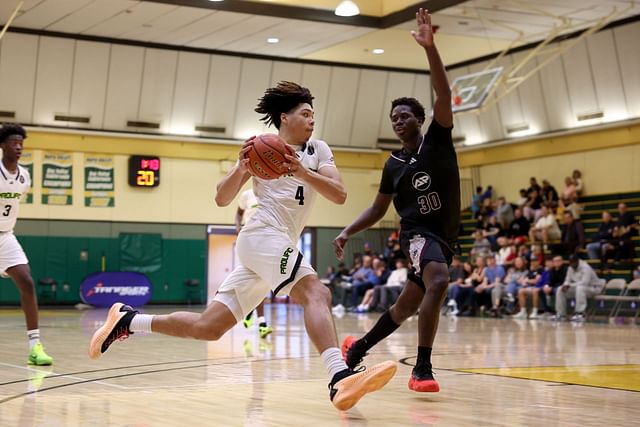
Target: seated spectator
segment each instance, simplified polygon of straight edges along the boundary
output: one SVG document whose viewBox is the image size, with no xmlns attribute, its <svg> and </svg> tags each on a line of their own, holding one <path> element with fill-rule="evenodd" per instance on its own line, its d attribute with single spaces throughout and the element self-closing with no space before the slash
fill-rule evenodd
<svg viewBox="0 0 640 427">
<path fill-rule="evenodd" d="M 506 237 L 502 236 L 497 239 L 499 249 L 496 255 L 496 259 L 497 265 L 502 267 L 506 270 L 513 265 L 513 262 L 516 256 L 516 251 L 515 247 L 510 244 Z"/>
<path fill-rule="evenodd" d="M 531 245 L 530 252 L 530 253 L 524 258 L 533 261 L 531 260 L 536 260 L 538 264 L 536 265 L 541 266 L 544 264 L 544 257 L 545 259 L 543 248 L 539 245 Z"/>
<path fill-rule="evenodd" d="M 563 202 L 566 207 L 577 201 L 577 188 L 575 183 L 571 177 L 565 177 L 565 186 L 563 190 L 562 197 Z"/>
<path fill-rule="evenodd" d="M 477 186 L 475 194 L 472 196 L 471 207 L 472 216 L 474 219 L 477 218 L 480 211 L 482 205 L 482 201 L 481 199 L 483 191 L 481 186 Z"/>
<path fill-rule="evenodd" d="M 543 299 L 545 300 L 546 312 L 550 314 L 555 314 L 555 310 L 552 308 L 551 301 L 551 297 L 554 296 L 558 288 L 564 283 L 568 267 L 565 265 L 564 260 L 559 254 L 552 257 L 552 263 L 553 265 L 549 277 L 549 283 L 543 284 L 542 291 L 544 295 Z"/>
<path fill-rule="evenodd" d="M 361 303 L 353 310 L 356 312 L 363 313 L 369 311 L 369 307 L 377 303 L 377 300 L 374 301 L 374 289 L 381 287 L 386 283 L 391 273 L 387 268 L 386 263 L 381 258 L 374 258 L 372 263 L 375 274 L 375 279 L 372 280 L 373 288 L 367 289 Z"/>
<path fill-rule="evenodd" d="M 540 264 L 537 258 L 531 258 L 531 265 L 528 271 L 526 278 L 522 283 L 522 287 L 518 291 L 518 300 L 520 308 L 519 312 L 512 317 L 516 319 L 525 319 L 528 317 L 532 319 L 538 318 L 539 299 L 540 293 L 539 295 L 540 288 L 537 286 L 544 270 L 540 268 Z M 527 296 L 531 296 L 533 302 L 533 306 L 530 316 L 527 312 Z"/>
<path fill-rule="evenodd" d="M 453 289 L 457 286 L 462 285 L 469 274 L 465 268 L 461 261 L 460 256 L 455 255 L 452 260 L 449 270 L 449 274 L 448 295 L 454 295 Z M 449 298 L 446 305 L 446 313 L 455 317 L 459 312 L 455 298 Z"/>
<path fill-rule="evenodd" d="M 614 254 L 616 248 L 614 245 L 614 234 L 615 224 L 612 220 L 611 214 L 607 211 L 602 211 L 602 222 L 599 226 L 598 230 L 594 237 L 592 242 L 586 245 L 587 252 L 590 259 L 600 259 L 601 267 L 601 271 L 607 270 L 607 262 L 610 256 Z"/>
<path fill-rule="evenodd" d="M 395 265 L 395 269 L 391 272 L 386 281 L 381 286 L 377 286 L 367 291 L 363 300 L 363 310 L 366 311 L 372 308 L 378 312 L 384 312 L 395 302 L 407 282 L 408 272 L 407 259 L 397 259 Z M 369 300 L 366 299 L 368 294 L 370 294 Z"/>
<path fill-rule="evenodd" d="M 351 282 L 351 307 L 357 307 L 360 299 L 367 290 L 375 286 L 378 282 L 378 277 L 375 270 L 382 261 L 377 258 L 373 258 L 368 255 L 362 257 L 363 262 L 362 267 L 360 268 L 353 274 Z"/>
<path fill-rule="evenodd" d="M 547 287 L 551 287 L 552 281 L 552 274 L 554 270 L 554 264 L 553 259 L 554 257 L 550 255 L 545 257 L 544 266 L 538 282 L 536 283 L 536 287 L 538 291 L 538 295 L 539 305 L 533 307 L 537 308 L 537 315 L 544 314 L 552 312 L 551 306 L 544 289 Z"/>
<path fill-rule="evenodd" d="M 549 181 L 545 179 L 542 186 L 542 197 L 543 201 L 547 206 L 554 207 L 558 206 L 559 198 L 558 193 L 556 189 L 551 185 Z"/>
<path fill-rule="evenodd" d="M 528 193 L 528 200 L 525 204 L 523 210 L 524 215 L 528 220 L 533 221 L 537 221 L 537 220 L 541 214 L 541 209 L 543 205 L 543 201 L 542 197 L 539 192 L 540 191 L 532 190 Z"/>
<path fill-rule="evenodd" d="M 557 251 L 559 252 L 568 254 L 575 253 L 583 249 L 585 245 L 585 237 L 583 223 L 579 220 L 575 219 L 570 211 L 565 211 L 563 215 L 563 220 L 564 226 L 561 235 L 561 242 Z"/>
<path fill-rule="evenodd" d="M 529 232 L 530 239 L 532 242 L 541 241 L 546 244 L 550 241 L 560 239 L 561 235 L 561 231 L 557 223 L 554 215 L 547 206 L 543 205 L 541 211 L 540 217 L 533 228 Z"/>
<path fill-rule="evenodd" d="M 483 257 L 491 254 L 491 244 L 488 239 L 483 236 L 483 230 L 476 230 L 474 233 L 474 237 L 475 239 L 471 250 L 470 251 L 470 258 Z"/>
<path fill-rule="evenodd" d="M 494 209 L 493 204 L 491 199 L 484 199 L 482 202 L 480 213 L 485 219 L 487 222 L 489 218 L 494 215 Z"/>
<path fill-rule="evenodd" d="M 539 194 L 541 191 L 541 186 L 537 183 L 537 179 L 535 177 L 531 177 L 530 180 L 530 185 L 527 191 L 527 194 L 529 194 L 534 191 L 538 192 Z"/>
<path fill-rule="evenodd" d="M 527 237 L 529 233 L 530 227 L 529 221 L 523 216 L 522 210 L 518 208 L 514 213 L 514 219 L 509 226 L 506 234 L 512 242 L 514 244 L 518 245 L 523 243 L 527 241 Z"/>
<path fill-rule="evenodd" d="M 491 244 L 492 250 L 497 250 L 497 238 L 503 236 L 503 231 L 501 226 L 495 214 L 489 218 L 489 220 L 484 228 L 483 236 L 488 239 Z"/>
<path fill-rule="evenodd" d="M 472 295 L 474 288 L 484 281 L 484 267 L 485 269 L 484 259 L 481 255 L 475 258 L 476 267 L 471 273 L 461 284 L 452 286 L 449 290 L 449 299 L 448 306 L 452 315 L 464 310 L 466 315 L 470 313 L 469 307 L 471 295 Z"/>
<path fill-rule="evenodd" d="M 570 320 L 580 322 L 586 320 L 587 299 L 601 293 L 604 284 L 604 280 L 599 278 L 591 267 L 576 254 L 572 254 L 569 259 L 569 266 L 564 283 L 556 290 L 556 299 L 555 303 L 557 315 L 555 319 L 560 320 L 566 318 L 567 304 L 567 299 L 575 297 L 576 301 L 575 314 Z"/>
<path fill-rule="evenodd" d="M 363 245 L 363 255 L 367 256 L 371 256 L 373 258 L 377 257 L 377 253 L 375 251 L 372 247 L 371 243 L 367 242 L 366 241 Z"/>
<path fill-rule="evenodd" d="M 526 189 L 520 189 L 519 192 L 520 196 L 515 203 L 517 207 L 523 209 L 528 200 L 528 194 Z"/>
<path fill-rule="evenodd" d="M 575 170 L 573 171 L 572 176 L 573 181 L 576 187 L 576 191 L 578 197 L 584 195 L 584 186 L 580 170 Z"/>
<path fill-rule="evenodd" d="M 515 297 L 527 278 L 528 272 L 525 261 L 522 257 L 517 257 L 514 262 L 514 267 L 510 269 L 505 278 L 506 289 L 507 311 L 512 312 L 516 301 Z M 500 292 L 497 296 L 499 302 L 502 298 L 503 292 Z"/>
<path fill-rule="evenodd" d="M 631 260 L 634 256 L 634 244 L 632 240 L 633 237 L 638 235 L 639 224 L 632 212 L 628 211 L 627 205 L 624 203 L 619 203 L 618 208 L 619 217 L 614 229 L 614 236 L 617 240 L 617 246 L 615 256 L 615 262 L 622 260 Z"/>
<path fill-rule="evenodd" d="M 640 266 L 639 264 L 633 272 L 633 280 L 640 279 Z"/>
<path fill-rule="evenodd" d="M 479 306 L 486 305 L 491 307 L 491 315 L 494 317 L 499 317 L 499 312 L 501 289 L 505 276 L 505 272 L 504 268 L 496 263 L 496 258 L 492 256 L 488 256 L 485 260 L 487 266 L 485 269 L 485 282 L 476 287 L 474 296 L 475 298 L 475 305 Z"/>
<path fill-rule="evenodd" d="M 500 196 L 497 200 L 497 205 L 495 213 L 497 219 L 503 230 L 508 228 L 514 218 L 514 213 L 511 204 L 507 203 L 505 197 Z"/>
<path fill-rule="evenodd" d="M 394 252 L 394 248 L 397 241 L 390 237 L 389 237 L 387 241 L 387 243 L 383 250 L 383 257 L 388 265 L 392 267 L 394 264 L 393 260 Z"/>
<path fill-rule="evenodd" d="M 487 199 L 492 200 L 493 194 L 493 188 L 490 184 L 482 194 L 480 198 L 482 204 Z"/>
</svg>

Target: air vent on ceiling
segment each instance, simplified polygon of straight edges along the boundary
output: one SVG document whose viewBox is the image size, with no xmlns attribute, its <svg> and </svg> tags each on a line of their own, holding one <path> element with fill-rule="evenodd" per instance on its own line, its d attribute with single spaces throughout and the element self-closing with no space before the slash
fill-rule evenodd
<svg viewBox="0 0 640 427">
<path fill-rule="evenodd" d="M 383 150 L 397 150 L 402 148 L 402 145 L 400 141 L 396 139 L 383 138 L 379 138 L 377 141 L 376 147 Z"/>
<path fill-rule="evenodd" d="M 454 144 L 458 144 L 462 143 L 466 140 L 466 136 L 462 135 L 453 135 L 452 137 L 452 141 Z"/>
<path fill-rule="evenodd" d="M 602 118 L 604 115 L 602 111 L 595 111 L 587 113 L 577 115 L 577 120 L 580 121 L 590 120 L 600 118 Z"/>
<path fill-rule="evenodd" d="M 160 127 L 160 123 L 143 121 L 127 121 L 127 127 L 143 128 L 148 129 L 159 129 Z"/>
<path fill-rule="evenodd" d="M 55 114 L 54 116 L 54 120 L 57 121 L 71 122 L 78 123 L 90 123 L 90 117 L 84 116 L 75 116 L 63 114 Z"/>
<path fill-rule="evenodd" d="M 199 132 L 214 133 L 219 133 L 223 134 L 227 131 L 225 127 L 216 126 L 212 126 L 201 124 L 203 125 L 197 125 L 195 126 L 195 130 Z"/>
<path fill-rule="evenodd" d="M 530 127 L 528 123 L 519 123 L 521 124 L 510 125 L 506 127 L 506 132 L 510 134 L 512 133 L 521 132 L 529 130 Z"/>
<path fill-rule="evenodd" d="M 15 112 L 13 111 L 0 111 L 0 118 L 6 118 L 4 119 L 11 118 L 15 118 Z"/>
</svg>

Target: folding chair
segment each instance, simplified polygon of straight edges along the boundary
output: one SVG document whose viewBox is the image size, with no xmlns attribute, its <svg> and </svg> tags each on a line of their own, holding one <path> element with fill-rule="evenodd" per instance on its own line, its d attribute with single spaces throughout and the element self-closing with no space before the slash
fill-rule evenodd
<svg viewBox="0 0 640 427">
<path fill-rule="evenodd" d="M 618 304 L 619 298 L 624 294 L 626 287 L 626 280 L 619 278 L 615 279 L 610 279 L 603 288 L 601 294 L 597 295 L 593 298 L 596 303 L 592 308 L 590 314 L 594 315 L 597 309 L 600 308 L 604 309 L 607 301 L 615 301 L 609 313 L 610 318 Z"/>
</svg>

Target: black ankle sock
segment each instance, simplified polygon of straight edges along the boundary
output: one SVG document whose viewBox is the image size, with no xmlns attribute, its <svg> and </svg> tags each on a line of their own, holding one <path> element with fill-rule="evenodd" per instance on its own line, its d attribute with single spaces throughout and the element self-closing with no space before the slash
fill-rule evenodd
<svg viewBox="0 0 640 427">
<path fill-rule="evenodd" d="M 427 365 L 431 366 L 431 357 L 432 349 L 431 347 L 419 346 L 418 349 L 418 354 L 416 363 L 416 367 L 421 366 Z"/>
<path fill-rule="evenodd" d="M 395 331 L 400 325 L 395 323 L 391 317 L 390 312 L 387 310 L 379 319 L 371 330 L 362 338 L 355 342 L 354 346 L 358 351 L 366 352 L 380 341 Z"/>
<path fill-rule="evenodd" d="M 245 318 L 245 320 L 249 321 L 253 315 L 253 311 L 249 313 Z"/>
<path fill-rule="evenodd" d="M 267 323 L 265 322 L 263 322 L 258 325 L 261 327 L 267 327 Z"/>
</svg>

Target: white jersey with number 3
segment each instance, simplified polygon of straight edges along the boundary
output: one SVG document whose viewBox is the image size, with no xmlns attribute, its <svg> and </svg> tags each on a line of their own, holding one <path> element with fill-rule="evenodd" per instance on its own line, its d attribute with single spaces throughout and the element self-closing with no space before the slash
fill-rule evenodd
<svg viewBox="0 0 640 427">
<path fill-rule="evenodd" d="M 265 180 L 253 177 L 253 189 L 259 205 L 257 211 L 252 217 L 245 228 L 252 229 L 264 224 L 269 225 L 281 230 L 291 237 L 293 242 L 297 242 L 306 224 L 316 197 L 316 191 L 307 183 L 291 175 L 286 175 L 274 180 Z M 306 168 L 316 172 L 325 167 L 335 167 L 333 155 L 327 143 L 323 141 L 311 139 L 299 148 L 296 154 L 302 165 Z"/>
<path fill-rule="evenodd" d="M 0 161 L 0 232 L 8 232 L 13 231 L 17 220 L 21 197 L 29 190 L 31 181 L 28 171 L 23 167 L 18 165 L 18 169 L 15 174 L 11 174 Z"/>
</svg>

